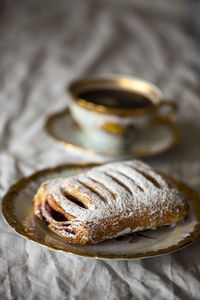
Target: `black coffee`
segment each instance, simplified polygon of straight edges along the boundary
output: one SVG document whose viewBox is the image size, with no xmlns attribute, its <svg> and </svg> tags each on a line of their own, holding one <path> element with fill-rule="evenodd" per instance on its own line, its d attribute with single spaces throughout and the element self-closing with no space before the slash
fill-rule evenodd
<svg viewBox="0 0 200 300">
<path fill-rule="evenodd" d="M 103 105 L 110 108 L 127 109 L 132 109 L 145 108 L 153 105 L 151 101 L 146 97 L 142 95 L 132 92 L 133 91 L 110 89 L 94 89 L 96 90 L 85 91 L 81 92 L 78 96 L 83 99 L 92 103 L 99 105 Z"/>
</svg>

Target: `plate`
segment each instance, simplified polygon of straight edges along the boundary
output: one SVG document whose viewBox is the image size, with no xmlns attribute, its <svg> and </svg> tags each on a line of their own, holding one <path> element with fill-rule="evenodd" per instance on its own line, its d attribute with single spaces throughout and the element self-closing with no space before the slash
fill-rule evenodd
<svg viewBox="0 0 200 300">
<path fill-rule="evenodd" d="M 96 245 L 88 246 L 71 244 L 65 241 L 65 239 L 57 235 L 48 228 L 39 218 L 35 217 L 33 213 L 32 200 L 40 184 L 46 180 L 59 177 L 68 177 L 79 173 L 97 165 L 98 164 L 80 164 L 76 165 L 63 165 L 55 168 L 42 170 L 29 177 L 21 179 L 18 183 L 11 187 L 7 194 L 3 197 L 2 208 L 4 216 L 11 227 L 17 232 L 26 238 L 30 240 L 46 246 L 52 249 L 87 257 L 114 259 L 132 259 L 150 257 L 172 252 L 177 250 L 191 243 L 200 236 L 200 197 L 195 191 L 184 184 L 164 174 L 163 175 L 173 181 L 181 191 L 185 193 L 190 207 L 189 214 L 185 220 L 173 226 L 165 226 L 152 230 L 141 231 L 137 233 L 122 236 L 102 242 Z"/>
<path fill-rule="evenodd" d="M 66 148 L 82 152 L 86 152 L 92 154 L 98 154 L 110 157 L 120 158 L 133 156 L 134 157 L 147 157 L 156 155 L 164 153 L 172 149 L 179 143 L 180 139 L 180 131 L 178 127 L 173 123 L 164 119 L 158 119 L 154 124 L 154 126 L 139 131 L 136 137 L 134 144 L 130 148 L 130 146 L 125 148 L 130 150 L 128 153 L 116 153 L 108 147 L 104 147 L 101 143 L 93 144 L 85 137 L 83 132 L 74 122 L 70 114 L 68 109 L 51 115 L 47 119 L 45 124 L 45 128 L 48 134 Z M 117 139 L 116 142 L 117 145 Z"/>
</svg>

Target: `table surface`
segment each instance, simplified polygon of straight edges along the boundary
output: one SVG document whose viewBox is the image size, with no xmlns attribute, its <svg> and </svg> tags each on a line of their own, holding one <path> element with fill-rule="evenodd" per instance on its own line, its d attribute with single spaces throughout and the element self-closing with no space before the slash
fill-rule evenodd
<svg viewBox="0 0 200 300">
<path fill-rule="evenodd" d="M 66 85 L 72 80 L 80 76 L 99 73 L 120 73 L 144 78 L 158 85 L 168 99 L 175 101 L 179 106 L 178 123 L 182 130 L 182 142 L 177 148 L 165 154 L 145 160 L 154 167 L 168 173 L 185 182 L 200 192 L 200 57 L 199 20 L 200 3 L 196 1 L 116 0 L 55 1 L 51 0 L 17 1 L 4 0 L 0 2 L 0 102 L 1 106 L 0 129 L 0 196 L 2 197 L 12 184 L 22 177 L 40 169 L 62 163 L 82 161 L 103 161 L 104 157 L 88 156 L 67 151 L 47 136 L 43 129 L 47 116 L 66 107 L 68 100 Z M 0 224 L 0 299 L 7 299 L 138 299 L 199 299 L 200 291 L 199 277 L 200 271 L 199 241 L 179 252 L 149 259 L 130 261 L 92 260 L 52 251 L 24 239 L 12 230 L 1 215 Z"/>
</svg>

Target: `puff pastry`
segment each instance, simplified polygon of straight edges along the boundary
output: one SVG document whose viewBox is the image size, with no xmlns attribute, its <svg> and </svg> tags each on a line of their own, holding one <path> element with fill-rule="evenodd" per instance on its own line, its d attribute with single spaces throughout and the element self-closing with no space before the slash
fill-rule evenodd
<svg viewBox="0 0 200 300">
<path fill-rule="evenodd" d="M 36 216 L 45 221 L 49 228 L 53 231 L 62 236 L 69 242 L 83 244 L 95 244 L 104 240 L 118 236 L 142 230 L 175 223 L 183 219 L 188 214 L 188 205 L 182 193 L 170 182 L 161 175 L 146 164 L 137 160 L 122 162 L 116 162 L 107 164 L 93 168 L 88 171 L 69 178 L 60 178 L 47 181 L 41 185 L 34 199 L 34 212 Z"/>
</svg>

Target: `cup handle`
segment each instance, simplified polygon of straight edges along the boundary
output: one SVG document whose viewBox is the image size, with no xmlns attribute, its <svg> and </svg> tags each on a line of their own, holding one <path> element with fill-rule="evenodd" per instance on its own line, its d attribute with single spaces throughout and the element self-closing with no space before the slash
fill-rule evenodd
<svg viewBox="0 0 200 300">
<path fill-rule="evenodd" d="M 178 106 L 174 103 L 167 101 L 162 101 L 158 106 L 157 111 L 158 117 L 169 121 L 174 122 L 176 120 L 178 111 Z M 162 107 L 167 107 L 167 105 L 170 109 L 171 108 L 169 112 L 167 113 L 169 114 L 163 115 L 161 111 Z"/>
</svg>

